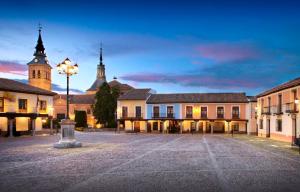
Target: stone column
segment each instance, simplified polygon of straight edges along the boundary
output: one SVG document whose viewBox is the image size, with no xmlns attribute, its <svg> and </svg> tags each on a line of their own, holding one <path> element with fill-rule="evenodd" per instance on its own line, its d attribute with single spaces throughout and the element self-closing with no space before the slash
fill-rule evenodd
<svg viewBox="0 0 300 192">
<path fill-rule="evenodd" d="M 35 122 L 35 118 L 33 118 L 31 119 L 32 129 L 32 136 L 35 136 L 35 133 L 36 129 L 35 131 L 36 127 Z"/>
<path fill-rule="evenodd" d="M 117 131 L 119 134 L 120 130 L 120 123 L 121 122 L 117 121 Z"/>
<path fill-rule="evenodd" d="M 61 138 L 59 142 L 54 144 L 54 148 L 72 148 L 81 147 L 82 145 L 80 142 L 76 141 L 74 134 L 74 128 L 76 123 L 74 121 L 67 119 L 63 119 L 65 120 L 62 120 L 60 124 L 61 124 Z"/>
<path fill-rule="evenodd" d="M 50 118 L 50 135 L 53 135 L 53 118 Z"/>
<path fill-rule="evenodd" d="M 181 135 L 183 131 L 183 123 L 184 122 L 180 121 L 180 131 Z"/>
<path fill-rule="evenodd" d="M 8 119 L 9 123 L 9 137 L 13 137 L 13 123 L 14 119 L 12 118 L 10 118 Z"/>
<path fill-rule="evenodd" d="M 196 121 L 196 132 L 199 132 L 199 125 L 200 121 Z"/>
<path fill-rule="evenodd" d="M 214 128 L 214 123 L 211 123 L 211 134 L 213 134 Z"/>
</svg>

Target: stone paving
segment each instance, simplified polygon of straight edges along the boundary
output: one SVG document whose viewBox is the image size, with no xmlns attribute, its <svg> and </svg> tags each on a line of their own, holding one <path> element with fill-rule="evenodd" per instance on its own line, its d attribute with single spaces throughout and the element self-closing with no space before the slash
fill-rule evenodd
<svg viewBox="0 0 300 192">
<path fill-rule="evenodd" d="M 295 152 L 290 152 L 288 148 L 279 150 L 267 142 L 273 142 L 265 140 L 266 145 L 256 145 L 260 139 L 255 137 L 239 136 L 231 137 L 227 135 L 173 134 L 166 135 L 160 134 L 118 134 L 106 132 L 94 133 L 76 133 L 77 138 L 83 143 L 84 147 L 75 149 L 52 149 L 52 144 L 59 140 L 58 136 L 45 136 L 10 138 L 0 138 L 0 191 L 37 191 L 134 191 L 236 191 L 300 191 L 300 155 Z"/>
</svg>

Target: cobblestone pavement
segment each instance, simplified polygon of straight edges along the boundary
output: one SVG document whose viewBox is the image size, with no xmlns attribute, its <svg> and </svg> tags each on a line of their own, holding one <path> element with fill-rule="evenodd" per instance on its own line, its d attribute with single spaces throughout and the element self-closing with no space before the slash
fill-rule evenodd
<svg viewBox="0 0 300 192">
<path fill-rule="evenodd" d="M 0 191 L 33 191 L 37 192 L 52 191 L 156 191 L 293 191 L 300 191 L 300 157 L 298 153 L 273 147 L 270 141 L 266 140 L 263 145 L 259 144 L 259 139 L 255 137 L 239 136 L 231 137 L 227 135 L 173 134 L 166 135 L 160 134 L 118 134 L 105 132 L 99 133 L 76 133 L 76 137 L 83 143 L 84 147 L 75 149 L 52 149 L 52 144 L 58 140 L 58 136 L 45 136 L 10 138 L 0 138 Z"/>
</svg>

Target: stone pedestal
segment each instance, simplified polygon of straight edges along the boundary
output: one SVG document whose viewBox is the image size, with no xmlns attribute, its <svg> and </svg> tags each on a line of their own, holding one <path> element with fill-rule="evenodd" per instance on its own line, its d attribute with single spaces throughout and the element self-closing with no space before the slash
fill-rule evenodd
<svg viewBox="0 0 300 192">
<path fill-rule="evenodd" d="M 65 120 L 62 120 L 60 124 L 61 124 L 61 138 L 59 142 L 54 144 L 54 148 L 74 148 L 81 147 L 82 145 L 80 142 L 76 141 L 75 137 L 74 136 L 74 128 L 76 123 L 74 121 L 67 119 L 63 119 Z"/>
</svg>

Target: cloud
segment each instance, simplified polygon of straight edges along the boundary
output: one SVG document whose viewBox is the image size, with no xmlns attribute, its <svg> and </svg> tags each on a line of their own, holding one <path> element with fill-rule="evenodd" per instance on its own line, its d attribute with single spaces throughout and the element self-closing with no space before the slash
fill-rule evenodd
<svg viewBox="0 0 300 192">
<path fill-rule="evenodd" d="M 263 85 L 258 81 L 252 81 L 241 79 L 233 79 L 225 77 L 216 77 L 207 75 L 199 74 L 172 74 L 152 73 L 148 74 L 130 74 L 122 76 L 121 79 L 134 82 L 141 83 L 150 83 L 173 84 L 178 84 L 182 86 L 197 87 L 202 87 L 214 89 L 225 89 L 246 88 L 248 89 L 260 87 Z"/>
<path fill-rule="evenodd" d="M 267 55 L 263 58 L 239 60 L 233 61 L 225 61 L 220 64 L 205 65 L 194 69 L 190 71 L 182 71 L 181 74 L 169 73 L 153 73 L 149 72 L 128 74 L 119 77 L 124 80 L 141 83 L 177 84 L 183 87 L 191 87 L 206 88 L 224 90 L 237 90 L 254 92 L 254 90 L 259 91 L 270 88 L 293 78 L 299 77 L 300 65 L 297 64 L 300 62 L 299 56 L 285 53 L 281 53 L 280 60 L 272 54 Z"/>
<path fill-rule="evenodd" d="M 27 75 L 27 66 L 16 61 L 0 60 L 0 72 L 5 73 L 13 74 L 18 75 L 23 75 L 23 76 Z"/>
<path fill-rule="evenodd" d="M 233 61 L 240 61 L 259 58 L 258 57 L 260 56 L 260 52 L 254 47 L 248 44 L 242 43 L 211 43 L 207 44 L 203 44 L 196 46 L 196 51 L 199 55 L 201 57 L 212 60 L 218 63 Z"/>
<path fill-rule="evenodd" d="M 60 85 L 52 83 L 52 91 L 55 92 L 59 93 L 60 94 L 66 94 L 66 88 L 64 88 L 60 87 Z M 70 90 L 70 94 L 80 94 L 85 93 L 81 90 L 77 89 L 70 89 L 69 92 Z M 26 79 L 13 79 L 20 82 L 25 83 L 27 84 L 28 82 L 28 80 Z"/>
</svg>

